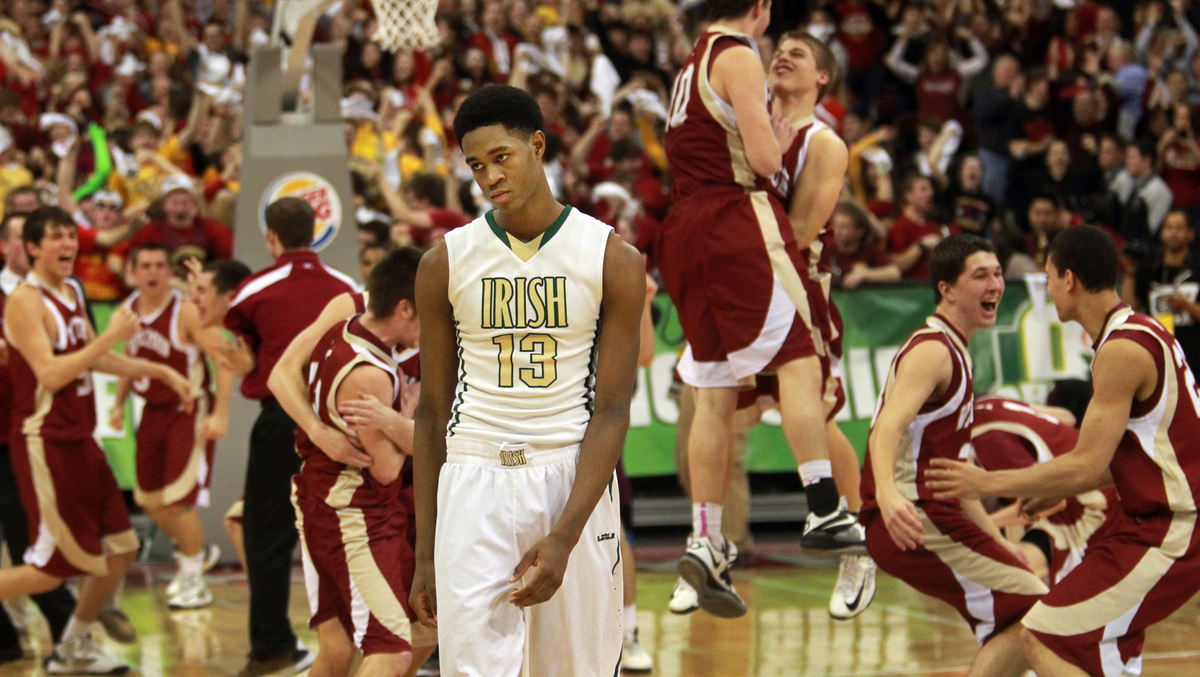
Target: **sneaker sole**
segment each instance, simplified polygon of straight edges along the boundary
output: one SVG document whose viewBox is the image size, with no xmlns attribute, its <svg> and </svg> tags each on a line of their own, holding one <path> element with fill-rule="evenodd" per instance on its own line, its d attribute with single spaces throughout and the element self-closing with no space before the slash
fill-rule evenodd
<svg viewBox="0 0 1200 677">
<path fill-rule="evenodd" d="M 801 546 L 803 550 L 839 555 L 867 555 L 868 553 L 865 543 L 861 542 L 855 543 L 848 543 L 840 542 L 823 533 L 802 535 L 801 540 Z"/>
<path fill-rule="evenodd" d="M 697 591 L 700 608 L 715 616 L 723 618 L 735 618 L 747 614 L 747 608 L 743 600 L 735 593 L 726 591 L 720 588 L 720 583 L 712 578 L 704 564 L 685 552 L 677 566 L 678 573 Z"/>
<path fill-rule="evenodd" d="M 702 608 L 698 605 L 693 605 L 681 610 L 676 610 L 669 607 L 670 613 L 677 615 L 685 615 L 690 614 Z"/>
<path fill-rule="evenodd" d="M 830 608 L 830 616 L 834 619 L 840 621 L 849 620 L 856 617 L 864 612 L 871 604 L 875 595 L 876 587 L 874 580 L 872 583 L 863 591 L 857 606 L 846 615 L 838 615 Z"/>
<path fill-rule="evenodd" d="M 212 605 L 212 599 L 210 599 L 201 603 L 187 605 L 183 604 L 172 603 L 168 604 L 168 609 L 172 611 L 193 610 L 205 608 Z"/>
<path fill-rule="evenodd" d="M 625 667 L 623 664 L 620 670 L 622 674 L 649 674 L 653 672 L 653 667 L 643 668 L 637 668 Z"/>
</svg>

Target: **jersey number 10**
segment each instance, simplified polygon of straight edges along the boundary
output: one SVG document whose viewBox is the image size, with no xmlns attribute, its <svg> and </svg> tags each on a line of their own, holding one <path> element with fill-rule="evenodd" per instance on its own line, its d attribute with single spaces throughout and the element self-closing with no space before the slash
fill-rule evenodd
<svg viewBox="0 0 1200 677">
<path fill-rule="evenodd" d="M 554 383 L 557 377 L 556 361 L 557 353 L 557 341 L 553 336 L 542 333 L 531 333 L 523 335 L 518 341 L 512 333 L 495 336 L 491 342 L 498 347 L 498 386 L 508 388 L 514 386 L 514 348 L 526 356 L 532 366 L 516 368 L 517 376 L 527 386 L 535 388 L 545 388 Z"/>
</svg>

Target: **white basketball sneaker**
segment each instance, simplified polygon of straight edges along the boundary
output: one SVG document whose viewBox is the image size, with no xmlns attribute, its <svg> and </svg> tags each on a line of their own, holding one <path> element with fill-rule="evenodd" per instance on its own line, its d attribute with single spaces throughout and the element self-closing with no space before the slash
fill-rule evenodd
<svg viewBox="0 0 1200 677">
<path fill-rule="evenodd" d="M 696 591 L 684 578 L 680 577 L 677 581 L 668 606 L 671 613 L 682 615 L 692 613 L 700 608 L 698 595 Z"/>
<path fill-rule="evenodd" d="M 172 610 L 197 609 L 209 606 L 212 602 L 212 596 L 203 575 L 181 575 L 177 578 L 181 581 L 178 593 L 168 598 L 168 608 Z"/>
<path fill-rule="evenodd" d="M 110 655 L 99 645 L 94 642 L 90 632 L 58 644 L 51 655 L 44 661 L 47 674 L 73 674 L 106 675 L 124 674 L 130 667 Z"/>
<path fill-rule="evenodd" d="M 626 673 L 650 673 L 653 669 L 653 662 L 651 656 L 641 647 L 636 627 L 632 633 L 627 633 L 624 640 L 621 662 L 621 672 Z"/>
<path fill-rule="evenodd" d="M 730 566 L 736 555 L 731 556 L 732 544 L 727 539 L 723 548 L 718 549 L 706 535 L 692 540 L 677 566 L 679 574 L 696 590 L 701 608 L 718 617 L 729 618 L 739 617 L 746 613 L 746 605 L 734 589 L 730 573 Z"/>
<path fill-rule="evenodd" d="M 861 614 L 870 604 L 873 599 L 876 588 L 875 577 L 877 566 L 869 556 L 859 555 L 842 555 L 837 582 L 829 603 L 830 616 L 838 620 L 847 620 Z"/>
</svg>

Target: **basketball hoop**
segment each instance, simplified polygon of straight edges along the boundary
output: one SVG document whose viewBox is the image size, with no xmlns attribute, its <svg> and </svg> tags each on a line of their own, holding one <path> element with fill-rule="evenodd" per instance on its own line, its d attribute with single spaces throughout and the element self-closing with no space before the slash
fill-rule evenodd
<svg viewBox="0 0 1200 677">
<path fill-rule="evenodd" d="M 384 51 L 394 52 L 400 49 L 426 49 L 438 44 L 439 38 L 435 17 L 439 0 L 371 0 L 377 18 L 377 28 L 372 38 Z"/>
</svg>

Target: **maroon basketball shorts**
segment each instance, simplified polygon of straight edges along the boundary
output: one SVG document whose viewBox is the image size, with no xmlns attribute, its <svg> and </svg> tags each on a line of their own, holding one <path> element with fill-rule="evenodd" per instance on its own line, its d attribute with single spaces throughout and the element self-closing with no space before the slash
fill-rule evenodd
<svg viewBox="0 0 1200 677">
<path fill-rule="evenodd" d="M 902 552 L 888 534 L 879 510 L 872 510 L 863 516 L 868 551 L 880 569 L 925 594 L 942 600 L 951 605 L 967 622 L 981 645 L 1020 619 L 1047 590 L 1045 584 L 1034 574 L 1006 547 L 982 530 L 962 513 L 958 504 L 921 502 L 918 506 L 924 528 L 923 546 Z"/>
<path fill-rule="evenodd" d="M 411 616 L 407 601 L 415 564 L 415 556 L 407 536 L 407 520 L 402 508 L 332 508 L 323 501 L 293 494 L 301 545 L 303 569 L 311 615 L 309 627 L 314 630 L 324 622 L 335 619 L 364 655 L 408 652 L 413 644 Z"/>
<path fill-rule="evenodd" d="M 712 192 L 690 197 L 674 204 L 663 228 L 659 265 L 666 288 L 676 306 L 688 345 L 677 369 L 686 384 L 702 387 L 735 387 L 739 380 L 797 359 L 818 354 L 813 339 L 814 321 L 819 321 L 819 311 L 814 311 L 809 299 L 818 292 L 807 274 L 785 211 L 767 192 L 716 187 Z"/>
<path fill-rule="evenodd" d="M 137 450 L 136 459 L 137 484 L 134 494 L 136 502 L 145 509 L 155 509 L 174 505 L 207 506 L 215 444 L 203 436 L 203 420 L 207 410 L 201 409 L 193 413 L 184 413 L 176 404 L 148 405 L 144 407 L 136 435 Z"/>
<path fill-rule="evenodd" d="M 1039 641 L 1063 659 L 1094 675 L 1121 675 L 1123 670 L 1137 674 L 1146 629 L 1189 602 L 1200 589 L 1200 540 L 1196 513 L 1167 513 L 1135 519 L 1122 513 L 1102 536 L 1091 543 L 1081 562 L 1029 611 L 1022 622 Z"/>
<path fill-rule="evenodd" d="M 108 573 L 106 557 L 136 551 L 139 544 L 131 525 L 123 497 L 103 452 L 92 438 L 72 441 L 51 441 L 36 435 L 14 435 L 11 441 L 11 458 L 33 542 L 25 554 L 25 562 L 48 574 L 58 577 L 81 575 L 104 575 Z"/>
</svg>

